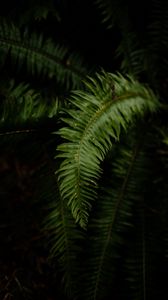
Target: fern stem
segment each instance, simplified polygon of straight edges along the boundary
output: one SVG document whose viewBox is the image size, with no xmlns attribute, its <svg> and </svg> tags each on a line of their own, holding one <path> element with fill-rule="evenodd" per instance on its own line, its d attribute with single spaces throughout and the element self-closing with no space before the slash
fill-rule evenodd
<svg viewBox="0 0 168 300">
<path fill-rule="evenodd" d="M 0 136 L 12 135 L 16 134 L 29 133 L 35 132 L 38 130 L 34 129 L 26 129 L 24 130 L 15 130 L 4 132 L 2 133 L 1 131 Z"/>
</svg>

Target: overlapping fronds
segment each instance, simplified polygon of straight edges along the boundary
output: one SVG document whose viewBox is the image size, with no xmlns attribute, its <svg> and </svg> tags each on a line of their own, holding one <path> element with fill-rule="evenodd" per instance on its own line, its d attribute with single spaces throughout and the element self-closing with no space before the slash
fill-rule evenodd
<svg viewBox="0 0 168 300">
<path fill-rule="evenodd" d="M 60 129 L 59 134 L 67 141 L 58 147 L 59 152 L 58 156 L 63 158 L 60 168 L 58 172 L 59 178 L 61 196 L 66 200 L 76 221 L 79 222 L 82 227 L 86 227 L 89 212 L 91 208 L 93 200 L 96 199 L 96 193 L 97 181 L 101 173 L 100 163 L 104 158 L 106 154 L 111 148 L 113 143 L 119 140 L 121 129 L 126 130 L 128 124 L 135 121 L 134 115 L 143 116 L 146 111 L 155 111 L 157 104 L 157 100 L 151 91 L 132 79 L 124 77 L 120 75 L 108 74 L 97 75 L 97 79 L 91 79 L 86 84 L 88 89 L 88 93 L 80 92 L 75 92 L 72 96 L 71 102 L 75 109 L 68 109 L 69 117 L 65 118 L 64 122 L 69 125 Z"/>
<path fill-rule="evenodd" d="M 0 61 L 2 65 L 6 58 L 10 56 L 13 64 L 19 69 L 24 65 L 31 74 L 39 74 L 41 78 L 45 76 L 49 78 L 54 78 L 56 82 L 68 89 L 78 88 L 82 86 L 82 80 L 88 72 L 84 65 L 82 60 L 77 53 L 71 53 L 69 49 L 61 45 L 56 45 L 49 39 L 45 40 L 42 35 L 30 34 L 25 31 L 22 35 L 18 28 L 12 24 L 8 24 L 5 22 L 1 22 L 0 27 Z"/>
<path fill-rule="evenodd" d="M 121 58 L 121 70 L 134 76 L 138 75 L 142 72 L 144 67 L 143 63 L 144 55 L 144 51 L 140 45 L 138 37 L 135 31 L 134 32 L 134 27 L 129 16 L 129 7 L 127 2 L 122 0 L 118 1 L 108 1 L 96 0 L 96 4 L 97 4 L 103 16 L 103 22 L 107 23 L 109 27 L 114 25 L 118 27 L 121 35 L 121 40 L 116 50 L 116 55 Z"/>
<path fill-rule="evenodd" d="M 48 99 L 48 101 L 42 97 L 39 93 L 32 89 L 31 89 L 29 85 L 25 83 L 16 84 L 12 79 L 6 86 L 4 86 L 1 92 L 1 99 L 2 97 L 0 112 L 1 110 L 0 117 L 0 124 L 1 128 L 5 126 L 9 128 L 11 126 L 16 127 L 14 126 L 19 126 L 23 127 L 27 123 L 31 124 L 32 122 L 36 123 L 40 122 L 44 119 L 57 117 L 59 111 L 59 107 L 61 106 L 60 102 L 58 98 Z"/>
<path fill-rule="evenodd" d="M 80 260 L 81 258 L 83 234 L 77 227 L 66 203 L 62 198 L 59 191 L 59 188 L 56 175 L 54 184 L 56 191 L 53 195 L 53 200 L 50 204 L 50 212 L 45 222 L 45 228 L 48 232 L 51 258 L 57 259 L 59 261 L 60 267 L 63 273 L 62 283 L 65 291 L 71 299 L 76 299 L 76 297 L 80 292 L 79 282 L 80 283 L 79 279 L 81 271 L 80 267 Z"/>
<path fill-rule="evenodd" d="M 157 142 L 153 140 L 153 135 L 147 131 L 145 126 L 140 127 L 142 131 L 136 131 L 135 128 L 127 132 L 127 138 L 126 143 L 120 143 L 116 145 L 111 153 L 107 158 L 107 165 L 104 169 L 102 179 L 99 183 L 99 195 L 90 218 L 88 228 L 88 239 L 86 247 L 88 258 L 85 262 L 84 272 L 89 280 L 84 282 L 84 299 L 108 299 L 108 295 L 113 294 L 114 298 L 121 297 L 118 299 L 146 299 L 152 295 L 154 300 L 159 296 L 163 297 L 164 293 L 160 288 L 161 266 L 165 271 L 165 263 L 163 247 L 163 216 L 161 212 L 162 208 L 158 194 L 157 174 L 159 159 L 158 161 L 157 154 L 154 150 Z M 149 121 L 148 125 L 149 131 L 152 125 Z"/>
<path fill-rule="evenodd" d="M 39 222 L 43 222 L 45 216 L 45 224 L 42 228 L 43 242 L 49 242 L 51 256 L 55 258 L 60 264 L 60 274 L 64 273 L 62 287 L 69 296 L 76 295 L 76 286 L 77 278 L 76 273 L 78 270 L 76 259 L 79 245 L 82 235 L 78 236 L 78 231 L 71 215 L 67 208 L 59 196 L 59 192 L 57 184 L 57 179 L 54 173 L 56 166 L 51 153 L 58 143 L 55 136 L 50 134 L 51 130 L 40 125 L 43 120 L 56 117 L 54 120 L 57 121 L 57 113 L 55 106 L 52 110 L 50 106 L 40 104 L 42 100 L 34 91 L 32 91 L 26 83 L 18 86 L 12 85 L 8 95 L 6 94 L 7 100 L 10 94 L 11 100 L 11 107 L 14 107 L 10 111 L 10 104 L 6 105 L 5 110 L 6 114 L 4 114 L 0 124 L 0 143 L 1 147 L 0 156 L 1 171 L 4 167 L 4 173 L 10 171 L 10 163 L 16 170 L 16 183 L 19 185 L 20 191 L 19 195 L 24 197 L 24 189 L 26 184 L 30 184 L 25 188 L 29 189 L 28 196 L 28 200 L 31 204 L 33 209 L 33 214 L 37 214 Z M 1 187 L 1 193 L 5 191 L 6 183 L 15 184 L 15 182 L 10 182 L 10 178 L 5 181 L 5 187 Z M 46 218 L 46 212 L 49 212 L 49 216 Z M 25 94 L 29 92 L 29 97 Z M 32 121 L 35 126 L 32 127 Z M 48 127 L 50 123 L 46 123 Z"/>
<path fill-rule="evenodd" d="M 167 95 L 168 43 L 168 2 L 164 0 L 152 0 L 144 7 L 149 9 L 144 15 L 144 22 L 142 32 L 136 19 L 131 2 L 124 0 L 92 0 L 101 12 L 102 19 L 114 44 L 114 50 L 121 63 L 119 67 L 126 75 L 107 73 L 103 72 L 84 81 L 88 70 L 81 57 L 74 53 L 65 45 L 56 44 L 50 39 L 45 39 L 43 34 L 29 33 L 29 27 L 52 22 L 45 32 L 49 34 L 50 26 L 60 21 L 56 6 L 61 9 L 60 1 L 32 1 L 27 3 L 28 11 L 21 7 L 16 10 L 18 15 L 23 10 L 23 15 L 19 19 L 15 14 L 14 19 L 20 28 L 6 21 L 0 20 L 0 67 L 1 71 L 0 94 L 0 165 L 3 177 L 6 171 L 7 177 L 2 181 L 1 190 L 5 203 L 8 188 L 13 182 L 19 185 L 19 191 L 24 190 L 24 180 L 31 183 L 27 199 L 31 200 L 39 218 L 45 214 L 44 236 L 49 244 L 51 257 L 61 268 L 62 282 L 69 299 L 78 300 L 102 300 L 109 299 L 109 295 L 113 295 L 113 299 L 128 300 L 163 299 L 167 289 L 167 283 L 164 278 L 168 267 L 168 208 L 167 199 L 168 155 L 167 106 L 159 104 L 156 96 L 148 87 L 141 84 L 135 78 L 145 81 L 159 94 L 160 99 Z M 158 118 L 153 114 L 161 107 Z M 69 92 L 72 88 L 76 90 L 69 97 Z M 14 176 L 10 179 L 11 164 Z M 20 82 L 24 73 L 24 80 L 30 84 Z M 16 78 L 9 81 L 5 78 Z M 53 30 L 50 36 L 55 36 Z"/>
<path fill-rule="evenodd" d="M 123 34 L 123 37 L 116 51 L 117 57 L 121 57 L 122 59 L 121 66 L 121 70 L 126 73 L 128 73 L 134 76 L 138 77 L 144 70 L 144 51 L 139 44 L 139 42 L 135 33 L 130 31 L 126 32 L 128 33 Z"/>
<path fill-rule="evenodd" d="M 163 232 L 165 232 L 164 216 L 166 207 L 163 197 L 164 194 L 165 180 L 164 166 L 161 165 L 159 156 L 156 150 L 159 145 L 159 136 L 156 130 L 152 129 L 152 122 L 144 136 L 143 146 L 140 153 L 139 162 L 137 166 L 141 172 L 141 176 L 139 184 L 139 189 L 137 185 L 137 195 L 133 212 L 132 224 L 133 224 L 132 232 L 128 233 L 128 238 L 123 255 L 125 261 L 124 266 L 125 277 L 126 281 L 125 286 L 125 294 L 129 295 L 127 299 L 145 299 L 149 298 L 156 299 L 164 297 L 164 281 L 162 277 L 163 270 L 165 270 L 165 264 L 166 262 L 164 256 L 165 250 L 165 246 L 163 246 Z"/>
<path fill-rule="evenodd" d="M 89 281 L 86 281 L 85 292 L 85 299 L 106 299 L 110 293 L 115 296 L 124 294 L 124 290 L 118 290 L 115 286 L 115 276 L 118 267 L 119 276 L 123 277 L 121 262 L 119 260 L 120 255 L 124 256 L 127 248 L 127 244 L 129 240 L 129 231 L 132 231 L 134 208 L 143 198 L 143 194 L 142 183 L 144 175 L 142 165 L 142 161 L 145 159 L 142 156 L 143 141 L 144 137 L 142 132 L 137 133 L 136 140 L 131 131 L 135 132 L 133 128 L 128 132 L 129 136 L 126 143 L 119 143 L 116 147 L 115 151 L 112 151 L 107 160 L 108 163 L 99 186 L 99 195 L 89 222 L 88 228 L 89 236 L 89 243 L 87 244 L 88 254 L 88 264 L 85 272 L 89 272 Z"/>
</svg>

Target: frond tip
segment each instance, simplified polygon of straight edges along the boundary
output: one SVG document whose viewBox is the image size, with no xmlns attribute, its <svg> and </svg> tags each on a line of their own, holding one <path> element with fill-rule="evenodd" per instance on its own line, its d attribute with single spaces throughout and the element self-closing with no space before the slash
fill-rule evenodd
<svg viewBox="0 0 168 300">
<path fill-rule="evenodd" d="M 89 213 L 92 205 L 92 201 L 96 199 L 96 193 L 97 181 L 101 173 L 100 163 L 111 148 L 113 143 L 120 138 L 121 129 L 126 130 L 129 124 L 135 122 L 135 116 L 143 116 L 146 111 L 152 112 L 156 110 L 158 103 L 155 96 L 150 90 L 131 78 L 125 78 L 119 74 L 117 75 L 106 73 L 98 74 L 96 79 L 89 78 L 86 84 L 88 92 L 78 91 L 74 92 L 70 100 L 73 106 L 68 112 L 68 117 L 63 120 L 68 126 L 61 128 L 59 133 L 66 141 L 57 148 L 59 152 L 58 157 L 62 157 L 63 159 L 58 172 L 59 178 L 61 195 L 67 202 L 70 207 L 75 220 L 84 228 L 86 227 Z"/>
</svg>

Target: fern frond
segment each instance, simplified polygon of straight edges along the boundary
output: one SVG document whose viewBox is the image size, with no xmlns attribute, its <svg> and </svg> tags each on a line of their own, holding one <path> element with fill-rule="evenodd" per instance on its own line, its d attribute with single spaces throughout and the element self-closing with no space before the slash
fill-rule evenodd
<svg viewBox="0 0 168 300">
<path fill-rule="evenodd" d="M 15 129 L 15 126 L 19 126 L 24 127 L 25 124 L 37 123 L 42 121 L 42 120 L 56 117 L 58 115 L 60 104 L 59 98 L 54 98 L 47 102 L 43 99 L 39 93 L 30 88 L 28 84 L 24 83 L 16 84 L 12 79 L 7 86 L 4 86 L 0 96 L 4 99 L 1 103 L 0 124 L 1 128 L 6 126 L 6 127 Z"/>
<path fill-rule="evenodd" d="M 116 53 L 117 57 L 121 57 L 122 59 L 121 66 L 121 70 L 126 73 L 128 73 L 136 77 L 141 74 L 144 70 L 144 55 L 145 57 L 144 51 L 139 44 L 138 38 L 134 32 L 131 32 L 125 33 L 122 31 L 123 36 L 121 41 L 116 51 Z"/>
<path fill-rule="evenodd" d="M 31 74 L 39 74 L 41 77 L 46 76 L 49 78 L 54 78 L 56 82 L 62 85 L 68 89 L 78 88 L 82 86 L 82 80 L 88 72 L 84 66 L 82 60 L 78 54 L 72 53 L 65 47 L 60 45 L 56 45 L 50 40 L 44 40 L 43 36 L 34 34 L 30 35 L 26 32 L 23 34 L 21 34 L 19 29 L 12 24 L 7 24 L 3 21 L 0 26 L 0 44 L 1 64 L 4 62 L 7 56 L 10 56 L 13 64 L 18 68 L 20 68 L 24 65 Z"/>
<path fill-rule="evenodd" d="M 161 165 L 161 174 L 158 180 L 159 199 L 161 199 L 161 212 L 162 226 L 163 230 L 162 235 L 164 246 L 164 248 L 163 271 L 164 269 L 166 273 L 167 272 L 168 266 L 168 205 L 167 201 L 168 189 L 167 176 L 168 178 L 168 134 L 167 125 L 164 127 L 159 127 L 158 130 L 160 134 L 161 138 L 161 143 L 157 149 L 159 149 L 157 153 L 159 157 Z M 164 282 L 163 283 L 163 294 L 167 293 L 167 281 L 166 281 Z"/>
<path fill-rule="evenodd" d="M 60 129 L 59 134 L 67 141 L 58 147 L 59 152 L 58 156 L 64 159 L 58 172 L 59 176 L 61 194 L 71 208 L 72 213 L 75 219 L 82 227 L 86 227 L 88 216 L 93 200 L 96 199 L 96 193 L 97 181 L 101 173 L 100 163 L 104 158 L 108 150 L 111 149 L 113 143 L 119 139 L 121 129 L 126 129 L 129 123 L 134 122 L 134 115 L 143 116 L 146 111 L 154 111 L 157 106 L 157 101 L 152 92 L 131 78 L 127 79 L 120 75 L 108 74 L 97 75 L 97 80 L 91 79 L 86 84 L 89 93 L 79 92 L 75 92 L 72 96 L 71 102 L 75 109 L 68 110 L 69 117 L 63 119 L 69 126 Z"/>
<path fill-rule="evenodd" d="M 107 159 L 108 165 L 103 174 L 103 178 L 100 182 L 100 186 L 99 195 L 90 218 L 88 227 L 89 237 L 89 241 L 86 248 L 88 249 L 88 264 L 85 271 L 88 275 L 89 281 L 86 280 L 85 293 L 85 299 L 93 300 L 104 299 L 110 294 L 114 294 L 114 299 L 118 295 L 123 293 L 115 288 L 116 271 L 118 267 L 119 276 L 123 276 L 121 272 L 122 268 L 119 258 L 125 251 L 127 243 L 126 237 L 133 225 L 132 223 L 133 209 L 140 197 L 141 182 L 143 178 L 143 175 L 141 167 L 141 149 L 143 145 L 143 133 L 138 133 L 138 137 L 132 137 L 132 133 L 135 129 L 132 128 L 128 134 L 126 143 L 119 143 L 114 151 L 112 150 Z M 117 295 L 115 297 L 114 290 L 116 290 Z"/>
<path fill-rule="evenodd" d="M 78 286 L 76 286 L 77 278 L 77 274 L 79 274 L 79 266 L 77 262 L 77 255 L 80 251 L 81 244 L 79 244 L 82 238 L 82 233 L 77 228 L 66 204 L 61 200 L 57 183 L 57 178 L 54 173 L 57 166 L 52 154 L 58 143 L 54 135 L 48 134 L 45 128 L 38 128 L 38 130 L 26 132 L 26 130 L 19 129 L 23 126 L 23 121 L 29 122 L 31 117 L 28 111 L 27 117 L 23 119 L 18 131 L 18 132 L 12 128 L 7 134 L 6 129 L 7 125 L 0 129 L 3 133 L 0 133 L 0 143 L 1 147 L 0 151 L 1 155 L 1 163 L 6 160 L 16 167 L 16 176 L 20 176 L 16 179 L 18 186 L 20 183 L 21 187 L 17 192 L 16 196 L 18 199 L 18 193 L 25 188 L 25 181 L 28 182 L 29 203 L 33 204 L 34 215 L 36 211 L 36 217 L 42 228 L 42 232 L 43 240 L 41 241 L 44 248 L 44 243 L 49 243 L 50 253 L 54 263 L 57 259 L 59 270 L 55 271 L 62 275 L 61 276 L 59 284 L 60 284 L 62 278 L 62 284 L 67 294 L 71 296 L 77 293 Z M 16 94 L 17 89 L 25 91 L 26 87 L 25 85 L 14 88 L 13 93 L 18 96 L 18 90 Z M 35 119 L 35 109 L 31 109 Z M 7 184 L 10 184 L 10 179 L 7 179 Z M 14 123 L 13 118 L 11 120 L 12 124 Z M 44 118 L 48 118 L 46 114 Z"/>
<path fill-rule="evenodd" d="M 116 56 L 121 58 L 121 70 L 134 76 L 139 75 L 143 71 L 144 67 L 143 63 L 144 55 L 144 51 L 139 43 L 138 37 L 133 27 L 129 14 L 129 6 L 128 8 L 129 3 L 126 4 L 126 1 L 121 0 L 119 1 L 108 1 L 96 0 L 96 4 L 97 4 L 103 16 L 104 16 L 103 21 L 108 24 L 108 28 L 111 26 L 117 26 L 120 32 L 121 36 L 121 40 L 116 50 Z"/>
<path fill-rule="evenodd" d="M 163 0 L 160 1 L 156 0 L 152 0 L 151 9 L 151 18 L 150 23 L 148 28 L 148 32 L 150 39 L 151 44 L 150 45 L 151 48 L 154 47 L 154 51 L 158 50 L 159 48 L 166 47 L 167 49 L 168 45 L 168 5 L 167 1 Z"/>
<path fill-rule="evenodd" d="M 159 161 L 159 157 L 156 152 L 157 146 L 159 143 L 158 135 L 151 125 L 145 132 L 137 166 L 135 166 L 140 172 L 141 176 L 137 176 L 136 178 L 140 179 L 139 185 L 136 189 L 137 195 L 134 199 L 133 215 L 132 222 L 132 229 L 128 236 L 127 242 L 125 244 L 125 252 L 123 250 L 125 279 L 126 279 L 125 286 L 126 287 L 125 294 L 129 295 L 129 299 L 146 299 L 149 297 L 156 299 L 163 296 L 162 289 L 159 282 L 162 275 L 161 266 L 164 260 L 163 241 L 163 222 L 162 209 L 165 210 L 164 202 L 159 192 L 160 186 L 162 184 L 158 170 L 161 166 Z"/>
<path fill-rule="evenodd" d="M 119 1 L 113 0 L 105 0 L 107 1 L 99 0 L 94 0 L 96 6 L 97 6 L 101 13 L 102 17 L 102 22 L 106 24 L 107 24 L 107 28 L 111 28 L 116 22 L 127 26 L 128 22 L 125 22 L 125 18 L 127 18 L 128 7 L 125 2 L 126 1 L 120 0 Z"/>
<path fill-rule="evenodd" d="M 62 270 L 63 274 L 62 283 L 65 291 L 72 299 L 76 299 L 76 296 L 80 294 L 80 288 L 78 282 L 80 271 L 80 267 L 79 258 L 82 251 L 82 246 L 83 234 L 75 224 L 70 212 L 69 209 L 59 193 L 59 188 L 57 182 L 54 184 L 58 190 L 52 195 L 58 199 L 54 199 L 53 203 L 50 203 L 50 212 L 45 221 L 45 230 L 47 230 L 50 241 L 50 255 L 52 259 L 57 259 L 60 265 L 60 269 Z"/>
<path fill-rule="evenodd" d="M 166 76 L 168 67 L 167 50 L 168 52 L 168 5 L 167 1 L 163 0 L 159 1 L 160 0 L 152 0 L 151 5 L 151 10 L 149 23 L 147 33 L 147 44 L 145 64 L 146 69 L 149 73 L 155 85 L 159 81 Z M 154 68 L 152 67 L 155 66 Z"/>
</svg>

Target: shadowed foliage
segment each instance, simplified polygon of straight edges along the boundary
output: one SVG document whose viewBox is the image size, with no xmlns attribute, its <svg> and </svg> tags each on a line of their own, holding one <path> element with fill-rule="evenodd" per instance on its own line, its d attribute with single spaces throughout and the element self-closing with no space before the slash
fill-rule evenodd
<svg viewBox="0 0 168 300">
<path fill-rule="evenodd" d="M 139 3 L 132 5 L 130 1 L 102 0 L 82 1 L 79 8 L 77 1 L 49 1 L 26 1 L 2 10 L 0 22 L 0 134 L 1 220 L 0 227 L 3 243 L 1 255 L 6 261 L 6 268 L 1 261 L 2 273 L 0 280 L 0 298 L 5 299 L 58 299 L 89 300 L 148 300 L 163 299 L 167 293 L 168 253 L 168 206 L 167 202 L 168 150 L 167 111 L 168 79 L 167 75 L 168 65 L 167 53 L 168 43 L 168 5 L 166 0 L 151 0 L 145 4 Z M 14 259 L 15 263 L 10 264 L 8 252 L 11 246 L 11 256 L 21 256 L 21 263 Z M 137 6 L 144 13 L 142 25 L 138 13 Z M 95 38 L 87 29 L 88 24 L 95 29 Z M 109 54 L 104 36 L 108 36 L 109 46 L 113 53 Z M 88 14 L 88 20 L 84 20 L 81 14 L 81 9 Z M 24 276 L 24 269 L 29 268 L 29 272 Z M 77 32 L 78 26 L 85 36 Z"/>
</svg>

